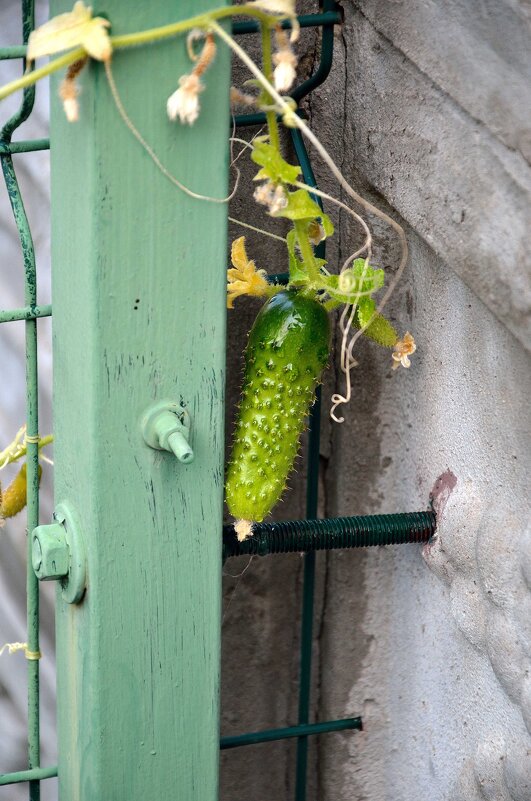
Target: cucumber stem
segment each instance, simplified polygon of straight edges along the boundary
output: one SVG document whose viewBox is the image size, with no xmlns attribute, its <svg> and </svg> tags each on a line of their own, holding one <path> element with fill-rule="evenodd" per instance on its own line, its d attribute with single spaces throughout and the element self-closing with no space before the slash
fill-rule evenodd
<svg viewBox="0 0 531 801">
<path fill-rule="evenodd" d="M 294 220 L 293 222 L 303 261 L 303 266 L 306 271 L 311 282 L 317 281 L 319 277 L 319 270 L 315 260 L 313 249 L 308 236 L 308 223 L 304 220 Z"/>
<path fill-rule="evenodd" d="M 273 82 L 272 50 L 271 37 L 271 30 L 267 24 L 261 23 L 260 29 L 261 31 L 262 56 L 263 62 L 263 72 L 267 80 L 271 83 Z M 280 153 L 280 140 L 277 120 L 275 111 L 266 111 L 266 118 L 269 134 L 270 142 Z M 262 104 L 266 106 L 273 106 L 273 99 L 269 93 L 264 89 L 262 89 L 261 98 Z"/>
</svg>

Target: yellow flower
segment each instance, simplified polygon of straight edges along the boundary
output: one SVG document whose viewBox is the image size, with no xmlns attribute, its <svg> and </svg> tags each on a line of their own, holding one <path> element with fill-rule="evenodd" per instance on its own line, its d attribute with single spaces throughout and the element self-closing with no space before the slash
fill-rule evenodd
<svg viewBox="0 0 531 801">
<path fill-rule="evenodd" d="M 92 18 L 92 8 L 85 6 L 82 0 L 78 0 L 75 4 L 72 11 L 56 16 L 30 34 L 26 58 L 31 61 L 43 56 L 78 47 L 83 47 L 91 57 L 103 61 L 110 59 L 112 48 L 107 29 L 111 24 L 105 19 L 100 17 Z"/>
<path fill-rule="evenodd" d="M 241 295 L 245 295 L 262 296 L 267 294 L 268 286 L 265 270 L 257 270 L 253 261 L 248 259 L 245 248 L 245 237 L 243 236 L 233 241 L 231 252 L 231 260 L 234 267 L 228 270 L 228 283 L 227 290 L 228 294 L 227 305 L 228 308 L 233 308 L 233 302 L 235 298 Z"/>
<path fill-rule="evenodd" d="M 401 340 L 398 340 L 394 346 L 394 351 L 392 355 L 393 361 L 392 369 L 396 369 L 401 365 L 408 369 L 411 363 L 408 357 L 416 351 L 416 345 L 413 336 L 407 331 Z"/>
</svg>

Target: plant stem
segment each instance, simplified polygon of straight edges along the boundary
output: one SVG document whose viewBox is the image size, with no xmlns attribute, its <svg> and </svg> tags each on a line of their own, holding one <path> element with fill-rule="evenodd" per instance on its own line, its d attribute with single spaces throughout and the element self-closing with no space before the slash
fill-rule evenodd
<svg viewBox="0 0 531 801">
<path fill-rule="evenodd" d="M 17 448 L 12 450 L 12 446 L 9 446 L 0 453 L 0 464 L 6 463 L 8 464 L 17 461 L 27 453 L 27 444 L 21 444 Z M 53 442 L 54 437 L 50 434 L 40 438 L 38 444 L 38 450 Z"/>
<path fill-rule="evenodd" d="M 175 36 L 194 28 L 209 28 L 211 23 L 216 20 L 237 15 L 251 16 L 259 20 L 263 28 L 268 25 L 275 25 L 278 18 L 272 17 L 266 13 L 248 4 L 238 6 L 233 5 L 195 16 L 191 18 L 164 26 L 134 33 L 110 37 L 113 50 L 146 44 Z M 26 73 L 20 78 L 11 82 L 0 88 L 0 100 L 18 91 L 34 84 L 41 79 L 87 55 L 85 48 L 79 47 L 51 61 L 44 66 Z"/>
<path fill-rule="evenodd" d="M 273 78 L 272 56 L 271 35 L 271 30 L 266 24 L 261 24 L 261 34 L 263 65 L 263 72 L 268 82 L 272 82 Z M 280 142 L 276 111 L 266 111 L 266 117 L 269 134 L 270 142 L 280 153 Z M 264 89 L 261 97 L 263 105 L 268 106 L 272 105 L 273 99 L 268 92 Z"/>
<path fill-rule="evenodd" d="M 232 5 L 201 14 L 194 17 L 164 26 L 139 32 L 111 37 L 111 44 L 115 49 L 146 44 L 171 37 L 196 27 L 203 28 L 208 27 L 212 21 L 239 15 L 251 16 L 259 20 L 264 25 L 276 24 L 275 18 L 249 4 Z"/>
<path fill-rule="evenodd" d="M 18 91 L 34 84 L 40 79 L 45 77 L 62 68 L 69 65 L 82 58 L 86 57 L 86 51 L 82 48 L 77 48 L 71 51 L 41 67 L 30 72 L 26 72 L 22 77 L 8 83 L 0 88 L 0 100 Z"/>
<path fill-rule="evenodd" d="M 265 230 L 239 220 L 230 216 L 228 218 L 229 221 L 245 228 L 249 229 L 267 236 L 274 239 L 282 242 L 286 245 L 286 239 L 283 237 L 277 235 Z"/>
<path fill-rule="evenodd" d="M 294 220 L 293 223 L 303 259 L 303 265 L 306 270 L 311 281 L 313 282 L 317 280 L 319 276 L 319 269 L 316 263 L 312 246 L 309 240 L 308 231 L 308 223 L 304 220 Z"/>
<path fill-rule="evenodd" d="M 401 258 L 397 269 L 383 297 L 378 304 L 375 314 L 381 312 L 389 299 L 402 275 L 407 262 L 408 254 L 408 248 L 404 230 L 401 225 L 356 192 L 345 178 L 326 149 L 304 121 L 298 116 L 294 110 L 266 79 L 248 55 L 217 23 L 213 22 L 212 27 L 250 70 L 264 88 L 266 88 L 284 115 L 284 124 L 298 128 L 311 143 L 338 182 L 352 199 L 368 211 L 381 219 L 393 228 L 398 236 L 401 248 Z M 370 322 L 354 336 L 356 337 L 362 333 Z"/>
</svg>

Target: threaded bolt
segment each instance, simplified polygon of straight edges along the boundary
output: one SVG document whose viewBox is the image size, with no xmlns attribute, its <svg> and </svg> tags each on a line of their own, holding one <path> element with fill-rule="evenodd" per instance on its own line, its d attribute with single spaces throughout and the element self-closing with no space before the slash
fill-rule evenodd
<svg viewBox="0 0 531 801">
<path fill-rule="evenodd" d="M 312 520 L 299 520 L 254 524 L 253 535 L 242 542 L 238 541 L 232 525 L 224 525 L 223 538 L 223 558 L 245 554 L 261 556 L 271 554 L 352 548 L 384 545 L 426 542 L 434 535 L 436 524 L 435 512 L 430 511 L 420 512 L 346 517 Z"/>
</svg>

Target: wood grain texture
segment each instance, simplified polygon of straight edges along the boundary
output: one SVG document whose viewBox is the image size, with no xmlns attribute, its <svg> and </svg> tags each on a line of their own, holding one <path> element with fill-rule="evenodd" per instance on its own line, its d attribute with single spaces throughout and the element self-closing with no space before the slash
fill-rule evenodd
<svg viewBox="0 0 531 801">
<path fill-rule="evenodd" d="M 219 718 L 220 555 L 223 482 L 223 395 L 225 352 L 225 299 L 226 207 L 187 198 L 160 173 L 118 116 L 101 65 L 91 65 L 82 82 L 81 119 L 77 125 L 66 125 L 59 103 L 52 101 L 53 284 L 55 369 L 56 501 L 72 504 L 83 522 L 88 555 L 89 586 L 84 602 L 76 607 L 57 603 L 60 798 L 64 801 L 134 800 L 179 797 L 188 801 L 214 801 L 217 797 Z M 194 191 L 222 197 L 227 194 L 228 53 L 219 53 L 201 98 L 202 114 L 192 129 L 168 122 L 164 105 L 188 66 L 183 38 L 115 54 L 113 72 L 128 114 L 168 169 Z M 150 450 L 143 442 L 138 421 L 148 404 L 164 397 L 184 403 L 192 416 L 195 462 L 184 467 L 170 454 Z M 139 3 L 111 0 L 104 6 L 116 34 L 164 24 L 220 3 L 187 1 Z M 67 3 L 53 2 L 52 14 L 65 10 Z"/>
</svg>

